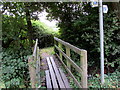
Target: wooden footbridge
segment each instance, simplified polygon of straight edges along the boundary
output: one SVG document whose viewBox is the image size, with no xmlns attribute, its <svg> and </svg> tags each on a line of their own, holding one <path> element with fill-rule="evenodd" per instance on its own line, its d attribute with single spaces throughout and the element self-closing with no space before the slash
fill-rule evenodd
<svg viewBox="0 0 120 90">
<path fill-rule="evenodd" d="M 70 84 L 67 77 L 66 77 L 65 73 L 63 73 L 62 69 L 57 67 L 56 62 L 55 64 L 55 60 L 59 60 L 61 62 L 65 69 L 71 77 L 72 78 L 73 78 L 75 84 L 80 88 L 87 88 L 87 51 L 82 49 L 80 49 L 62 40 L 55 37 L 54 38 L 54 46 L 56 54 L 55 54 L 58 59 L 53 58 L 52 56 L 48 57 L 46 57 L 48 68 L 49 69 L 45 71 L 45 74 L 46 88 L 52 89 L 59 88 L 57 89 L 67 88 L 71 88 L 70 85 Z M 38 39 L 36 39 L 36 42 L 34 48 L 32 57 L 29 57 L 28 62 L 30 75 L 31 85 L 32 88 L 39 88 L 41 87 L 40 68 L 41 64 L 40 57 L 40 53 L 39 55 L 40 50 L 38 46 Z M 80 65 L 77 65 L 71 58 L 71 53 L 69 52 L 73 51 L 77 54 L 80 55 Z M 72 68 L 73 68 L 80 74 L 79 79 L 80 77 L 80 83 L 73 74 L 72 72 Z M 64 46 L 66 51 L 63 51 L 62 45 L 63 46 Z M 63 59 L 64 57 L 64 61 Z"/>
</svg>

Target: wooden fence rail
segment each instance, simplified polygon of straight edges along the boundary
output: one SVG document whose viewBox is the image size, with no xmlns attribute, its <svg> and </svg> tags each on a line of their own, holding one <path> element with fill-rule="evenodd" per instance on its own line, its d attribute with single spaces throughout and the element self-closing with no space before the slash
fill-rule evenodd
<svg viewBox="0 0 120 90">
<path fill-rule="evenodd" d="M 62 40 L 55 37 L 54 38 L 55 45 L 54 45 L 57 50 L 59 51 L 59 56 L 56 52 L 56 54 L 66 69 L 73 79 L 78 87 L 81 88 L 87 88 L 87 51 L 82 49 L 80 49 Z M 80 66 L 79 66 L 71 59 L 70 54 L 70 50 L 71 50 L 80 55 Z M 81 82 L 78 82 L 78 81 L 74 76 L 71 71 L 71 66 L 75 68 L 75 70 L 81 75 L 80 79 L 81 77 Z M 62 49 L 62 45 L 64 45 L 66 49 L 66 53 L 64 53 Z M 67 66 L 63 61 L 63 56 L 67 61 Z M 57 44 L 58 42 L 58 46 Z"/>
<path fill-rule="evenodd" d="M 38 43 L 38 39 L 36 39 L 36 40 L 33 51 L 32 57 L 29 57 L 28 61 L 29 69 L 30 79 L 31 83 L 31 87 L 34 88 L 38 87 L 40 84 L 40 53 L 39 55 L 40 50 L 38 46 L 37 47 Z M 37 86 L 37 84 L 38 84 L 38 85 Z"/>
</svg>

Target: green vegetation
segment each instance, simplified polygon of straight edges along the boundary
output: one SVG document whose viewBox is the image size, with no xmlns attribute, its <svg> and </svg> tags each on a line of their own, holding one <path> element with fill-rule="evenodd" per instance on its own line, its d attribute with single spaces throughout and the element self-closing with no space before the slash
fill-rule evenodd
<svg viewBox="0 0 120 90">
<path fill-rule="evenodd" d="M 53 36 L 59 36 L 59 35 L 58 31 L 54 31 L 54 30 L 43 23 L 37 20 L 32 20 L 33 30 L 33 37 L 34 35 L 33 39 L 35 40 L 37 37 L 39 40 L 39 46 L 40 48 L 49 47 L 53 45 Z"/>
<path fill-rule="evenodd" d="M 40 41 L 42 42 L 41 45 L 43 47 L 54 44 L 53 43 L 52 40 L 53 39 L 53 35 L 55 35 L 58 33 L 56 32 L 53 33 L 53 29 L 51 28 L 50 28 L 43 23 L 42 23 L 39 21 L 34 19 L 31 21 L 32 25 L 32 32 L 29 32 L 28 28 L 27 27 L 28 22 L 27 21 L 25 18 L 25 17 L 17 15 L 16 12 L 14 12 L 10 11 L 16 16 L 8 15 L 2 15 L 2 51 L 0 54 L 1 57 L 0 60 L 2 60 L 1 65 L 2 71 L 1 79 L 2 83 L 0 83 L 1 84 L 3 83 L 6 89 L 7 88 L 28 88 L 30 85 L 30 80 L 29 76 L 27 60 L 28 60 L 28 56 L 32 54 L 32 49 L 33 45 L 32 44 L 37 37 L 39 39 L 43 38 L 43 39 L 47 37 L 52 37 L 48 40 L 50 41 L 43 42 L 46 40 Z M 17 7 L 22 7 L 18 5 L 23 5 L 23 3 L 11 3 Z M 7 6 L 5 7 L 10 7 L 12 11 L 13 10 L 11 5 L 9 6 L 10 3 L 5 3 L 3 4 Z M 43 43 L 45 43 L 47 44 L 43 45 Z M 5 8 L 4 6 L 3 8 Z M 49 42 L 47 43 L 45 42 Z M 4 9 L 3 10 L 4 12 Z M 51 43 L 53 44 L 50 44 Z M 31 46 L 32 45 L 32 48 Z"/>
<path fill-rule="evenodd" d="M 55 54 L 54 49 L 54 47 L 46 47 L 48 48 L 44 48 L 40 50 L 40 55 L 43 53 L 48 53 L 46 54 L 51 55 Z"/>
<path fill-rule="evenodd" d="M 88 70 L 88 75 L 92 73 L 93 73 L 91 77 L 96 77 L 95 75 L 100 72 L 100 49 L 99 23 L 99 13 L 98 8 L 91 8 L 90 3 L 86 3 L 86 2 L 81 4 L 78 2 L 65 2 L 61 3 L 47 3 L 47 8 L 48 6 L 47 12 L 48 12 L 51 19 L 55 19 L 59 21 L 58 25 L 60 28 L 60 37 L 61 39 L 70 43 L 82 49 L 83 49 L 87 50 L 88 54 L 88 66 L 89 72 Z M 120 62 L 119 64 L 120 56 L 120 42 L 117 41 L 120 41 L 119 35 L 120 37 L 120 26 L 119 22 L 120 22 L 118 11 L 116 14 L 116 8 L 111 6 L 113 6 L 113 3 L 106 3 L 110 9 L 108 13 L 106 14 L 104 14 L 104 40 L 105 48 L 104 46 L 105 52 L 105 72 L 107 76 L 112 77 L 110 78 L 106 78 L 105 86 L 101 86 L 100 83 L 100 81 L 96 78 L 89 80 L 91 83 L 92 81 L 94 82 L 93 87 L 89 86 L 94 89 L 94 85 L 96 88 L 105 87 L 112 87 L 112 85 L 110 86 L 108 85 L 113 83 L 111 81 L 110 83 L 110 80 L 114 75 L 110 73 L 117 71 L 119 71 L 120 67 Z M 77 54 L 72 53 L 71 56 L 78 65 L 79 62 L 79 58 Z M 119 78 L 116 82 L 117 85 L 115 85 L 117 87 L 119 86 L 117 82 L 119 81 Z M 71 81 L 72 86 L 75 87 L 73 82 Z M 96 66 L 97 69 L 95 70 L 94 66 Z M 115 4 L 118 5 L 118 4 L 119 3 Z M 113 84 L 113 88 L 114 86 L 114 84 Z M 95 84 L 96 82 L 96 86 Z"/>
<path fill-rule="evenodd" d="M 0 75 L 0 78 L 2 82 L 0 82 L 0 89 L 1 87 L 12 88 L 26 88 L 30 87 L 30 81 L 28 69 L 28 56 L 32 54 L 32 48 L 34 45 L 35 39 L 38 38 L 39 42 L 38 46 L 41 48 L 48 47 L 48 48 L 43 49 L 42 48 L 41 53 L 45 52 L 51 55 L 54 54 L 53 47 L 48 46 L 53 46 L 53 37 L 55 36 L 76 46 L 83 49 L 86 49 L 88 53 L 88 70 L 89 68 L 93 68 L 91 72 L 89 69 L 88 74 L 92 76 L 89 79 L 89 88 L 102 88 L 100 87 L 109 88 L 116 88 L 120 87 L 119 83 L 120 79 L 118 76 L 120 73 L 119 71 L 120 67 L 120 32 L 120 23 L 119 25 L 120 19 L 120 10 L 118 7 L 119 3 L 109 3 L 107 2 L 103 4 L 107 4 L 109 8 L 110 8 L 108 13 L 104 15 L 104 33 L 105 39 L 104 37 L 105 51 L 105 68 L 106 72 L 105 79 L 106 80 L 105 85 L 101 86 L 100 83 L 100 78 L 98 72 L 99 74 L 99 70 L 100 62 L 99 64 L 100 56 L 100 50 L 99 46 L 100 42 L 99 37 L 99 23 L 98 18 L 99 20 L 98 13 L 99 13 L 98 8 L 91 8 L 90 3 L 82 2 L 84 3 L 78 2 L 59 2 L 51 3 L 47 2 L 43 3 L 31 2 L 3 2 L 2 5 L 2 52 L 0 52 L 0 60 L 2 60 L 0 68 L 2 68 Z M 53 19 L 58 20 L 58 22 L 59 32 L 54 30 L 43 23 L 38 21 L 38 14 L 35 15 L 35 13 L 40 12 L 44 11 L 42 10 L 46 10 L 49 14 L 48 13 L 48 18 L 52 20 Z M 79 61 L 78 57 L 79 58 L 76 54 L 72 53 L 70 58 L 75 58 L 75 62 L 78 63 Z M 74 88 L 75 87 L 73 81 L 71 80 L 71 84 Z M 95 71 L 94 65 L 96 65 L 96 69 Z"/>
<path fill-rule="evenodd" d="M 107 75 L 106 73 L 105 76 L 105 81 L 104 85 L 101 85 L 100 80 L 100 75 L 98 74 L 96 74 L 96 76 L 89 78 L 88 82 L 89 84 L 89 88 L 119 88 L 120 87 L 119 82 L 119 76 L 120 72 L 116 71 L 115 72 Z"/>
<path fill-rule="evenodd" d="M 0 88 L 5 88 L 5 86 L 1 78 L 2 76 L 2 72 L 1 74 L 2 70 L 0 68 Z"/>
<path fill-rule="evenodd" d="M 88 78 L 88 87 L 89 89 L 98 88 L 119 88 L 120 87 L 119 83 L 120 79 L 119 81 L 119 76 L 120 72 L 116 71 L 116 72 L 109 74 L 110 75 L 105 74 L 105 82 L 102 86 L 100 79 L 100 74 L 96 74 L 95 76 L 90 76 L 92 77 Z M 78 88 L 77 85 L 76 86 L 72 78 L 70 77 L 67 78 L 70 80 L 70 86 L 73 88 Z"/>
<path fill-rule="evenodd" d="M 36 31 L 39 32 L 41 29 L 41 32 L 48 34 L 52 34 L 57 36 L 59 30 L 52 30 L 54 29 L 48 26 L 44 23 L 39 21 L 40 20 L 32 20 L 32 23 L 33 27 L 36 27 L 40 30 Z"/>
<path fill-rule="evenodd" d="M 88 54 L 89 62 L 87 63 L 91 63 L 88 65 L 96 65 L 100 66 L 98 62 L 100 58 L 100 45 L 99 26 L 99 13 L 98 8 L 91 8 L 90 3 L 82 3 L 82 5 L 78 2 L 71 2 L 67 3 L 63 2 L 65 3 L 49 3 L 48 6 L 51 9 L 47 9 L 50 17 L 54 19 L 59 20 L 58 26 L 60 27 L 60 35 L 61 39 L 66 41 L 82 49 L 83 49 L 87 50 Z M 104 33 L 105 39 L 104 37 L 105 51 L 105 61 L 109 62 L 110 63 L 114 60 L 115 60 L 119 59 L 120 49 L 120 42 L 118 42 L 120 39 L 119 37 L 120 35 L 119 31 L 120 27 L 119 23 L 120 21 L 115 12 L 113 12 L 113 10 L 111 6 L 111 3 L 105 3 L 111 8 L 110 11 L 106 14 L 104 14 Z M 59 12 L 55 11 L 58 10 L 59 10 Z"/>
</svg>

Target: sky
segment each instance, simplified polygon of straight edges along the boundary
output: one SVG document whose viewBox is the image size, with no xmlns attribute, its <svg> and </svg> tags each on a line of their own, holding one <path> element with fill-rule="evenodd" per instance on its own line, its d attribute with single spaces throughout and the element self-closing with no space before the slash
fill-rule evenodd
<svg viewBox="0 0 120 90">
<path fill-rule="evenodd" d="M 40 21 L 41 22 L 42 22 L 49 26 L 50 28 L 51 26 L 54 30 L 58 30 L 56 23 L 57 25 L 57 21 L 55 20 L 51 21 L 47 20 L 47 17 L 46 17 L 48 13 L 45 11 L 44 11 L 38 15 L 38 17 Z"/>
</svg>

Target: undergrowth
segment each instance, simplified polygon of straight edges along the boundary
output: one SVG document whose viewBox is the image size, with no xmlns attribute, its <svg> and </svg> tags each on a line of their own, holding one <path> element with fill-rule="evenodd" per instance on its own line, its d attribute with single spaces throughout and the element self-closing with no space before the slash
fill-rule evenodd
<svg viewBox="0 0 120 90">
<path fill-rule="evenodd" d="M 119 84 L 120 80 L 120 75 L 119 77 L 120 73 L 119 71 L 115 71 L 114 73 L 105 74 L 105 83 L 102 85 L 100 81 L 100 76 L 101 75 L 97 74 L 94 76 L 89 78 L 88 81 L 88 87 L 91 88 L 120 88 L 120 82 Z"/>
</svg>

